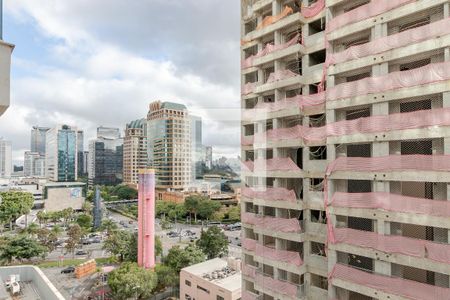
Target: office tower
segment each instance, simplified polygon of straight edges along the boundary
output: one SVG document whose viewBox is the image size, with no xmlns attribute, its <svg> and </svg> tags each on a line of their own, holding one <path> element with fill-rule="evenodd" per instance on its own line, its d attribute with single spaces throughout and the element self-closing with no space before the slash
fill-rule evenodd
<svg viewBox="0 0 450 300">
<path fill-rule="evenodd" d="M 360 0 L 354 1 L 299 1 L 261 0 L 257 1 L 242 1 L 242 136 L 243 178 L 247 186 L 242 190 L 243 256 L 243 299 L 441 299 L 449 296 L 450 258 L 442 253 L 450 253 L 450 201 L 450 140 L 447 132 L 450 113 L 450 55 L 448 39 L 450 31 L 449 1 L 417 1 L 401 0 L 379 1 Z"/>
<path fill-rule="evenodd" d="M 45 156 L 37 152 L 26 151 L 24 154 L 24 176 L 27 177 L 45 177 Z"/>
<path fill-rule="evenodd" d="M 46 177 L 52 181 L 59 182 L 69 182 L 77 180 L 77 143 L 77 127 L 66 125 L 59 125 L 47 131 L 46 136 L 45 158 L 46 170 Z"/>
<path fill-rule="evenodd" d="M 204 153 L 204 157 L 205 167 L 209 169 L 213 168 L 212 167 L 212 155 L 213 149 L 212 151 L 212 146 L 204 146 L 203 149 Z"/>
<path fill-rule="evenodd" d="M 80 129 L 77 133 L 77 150 L 78 148 L 77 155 L 77 163 L 78 167 L 77 169 L 78 175 L 79 177 L 87 175 L 86 174 L 84 171 L 84 132 L 81 130 Z"/>
<path fill-rule="evenodd" d="M 203 177 L 202 168 L 202 160 L 203 162 L 202 155 L 202 121 L 201 117 L 190 115 L 191 129 L 190 127 L 191 137 L 191 157 L 192 161 L 191 174 L 191 181 L 195 181 L 195 179 Z"/>
<path fill-rule="evenodd" d="M 163 190 L 183 190 L 189 185 L 191 177 L 191 146 L 190 123 L 189 115 L 187 109 L 184 105 L 170 102 L 163 102 L 157 101 L 150 104 L 147 119 L 148 160 L 149 166 L 156 170 L 156 188 Z"/>
<path fill-rule="evenodd" d="M 95 140 L 91 140 L 89 144 L 89 161 L 88 180 L 90 185 L 115 185 L 122 182 L 123 170 L 123 138 L 120 137 L 120 130 L 117 128 L 99 127 L 97 130 L 97 137 Z"/>
<path fill-rule="evenodd" d="M 89 167 L 89 153 L 88 151 L 84 151 L 83 154 L 83 173 L 86 177 L 87 176 Z"/>
<path fill-rule="evenodd" d="M 2 138 L 0 138 L 0 178 L 9 178 L 11 177 L 12 169 L 12 149 L 11 142 L 7 141 Z"/>
<path fill-rule="evenodd" d="M 140 119 L 131 122 L 126 125 L 124 142 L 123 153 L 123 179 L 124 183 L 135 186 L 138 184 L 138 173 L 139 169 L 147 168 L 147 123 L 146 119 Z"/>
<path fill-rule="evenodd" d="M 50 131 L 50 128 L 46 127 L 33 126 L 31 132 L 31 136 L 30 151 L 32 152 L 36 152 L 42 155 L 45 155 L 46 149 L 45 151 L 46 143 L 46 134 L 49 129 Z"/>
<path fill-rule="evenodd" d="M 138 265 L 147 269 L 155 267 L 155 172 L 151 169 L 139 169 L 138 198 Z"/>
</svg>

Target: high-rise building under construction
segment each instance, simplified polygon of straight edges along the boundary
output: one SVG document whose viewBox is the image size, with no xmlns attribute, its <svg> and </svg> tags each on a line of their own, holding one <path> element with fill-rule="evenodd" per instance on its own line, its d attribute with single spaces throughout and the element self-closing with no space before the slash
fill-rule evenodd
<svg viewBox="0 0 450 300">
<path fill-rule="evenodd" d="M 302 299 L 450 299 L 450 13 L 450 2 L 446 0 L 241 0 L 242 109 L 242 139 L 243 177 L 246 186 L 242 191 L 243 300 Z"/>
</svg>

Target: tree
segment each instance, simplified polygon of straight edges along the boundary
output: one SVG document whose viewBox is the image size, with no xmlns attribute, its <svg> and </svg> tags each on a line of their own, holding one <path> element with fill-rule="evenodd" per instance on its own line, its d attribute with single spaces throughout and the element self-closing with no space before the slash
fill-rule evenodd
<svg viewBox="0 0 450 300">
<path fill-rule="evenodd" d="M 72 208 L 66 208 L 61 211 L 61 217 L 63 218 L 64 222 L 64 226 L 67 227 L 68 223 L 68 222 L 73 216 L 74 211 L 73 210 Z"/>
<path fill-rule="evenodd" d="M 186 215 L 186 210 L 184 204 L 180 203 L 178 204 L 174 204 L 173 206 L 168 213 L 168 217 L 173 220 L 184 218 Z"/>
<path fill-rule="evenodd" d="M 30 259 L 36 257 L 42 256 L 46 252 L 46 248 L 33 239 L 24 235 L 18 235 L 8 240 L 5 246 L 1 248 L 0 258 L 9 262 L 9 263 L 16 259 L 21 261 L 25 259 Z"/>
<path fill-rule="evenodd" d="M 229 220 L 238 221 L 241 219 L 241 214 L 240 205 L 236 205 L 238 206 L 233 206 L 229 208 L 228 213 L 228 218 Z"/>
<path fill-rule="evenodd" d="M 87 214 L 80 214 L 77 218 L 77 224 L 82 228 L 89 229 L 92 225 L 92 216 Z"/>
<path fill-rule="evenodd" d="M 153 271 L 138 267 L 136 263 L 124 263 L 117 269 L 111 272 L 108 277 L 108 284 L 111 289 L 114 299 L 123 300 L 131 298 L 134 299 L 142 299 L 149 298 L 157 285 L 158 281 L 156 273 Z"/>
<path fill-rule="evenodd" d="M 193 213 L 194 215 L 195 222 L 197 222 L 197 215 L 200 203 L 205 197 L 198 195 L 191 195 L 187 197 L 186 198 L 184 204 L 186 209 L 190 214 L 191 218 L 192 216 Z"/>
<path fill-rule="evenodd" d="M 35 223 L 32 223 L 27 227 L 22 230 L 23 232 L 24 233 L 30 236 L 30 237 L 34 237 L 38 232 L 40 228 L 40 226 Z"/>
<path fill-rule="evenodd" d="M 207 200 L 207 199 L 199 202 L 198 211 L 199 216 L 203 219 L 209 220 L 215 212 L 219 211 L 221 207 L 221 203 L 211 200 Z"/>
<path fill-rule="evenodd" d="M 206 257 L 204 253 L 197 246 L 193 245 L 189 245 L 183 249 L 179 246 L 175 246 L 170 249 L 168 254 L 165 259 L 165 264 L 174 270 L 178 274 L 181 270 L 181 269 L 186 267 L 192 265 L 205 261 Z"/>
<path fill-rule="evenodd" d="M 207 255 L 208 259 L 212 259 L 220 256 L 228 254 L 228 240 L 225 234 L 221 230 L 218 226 L 212 226 L 206 231 L 201 233 L 199 240 L 195 244 Z"/>
<path fill-rule="evenodd" d="M 177 273 L 171 268 L 168 266 L 161 264 L 157 265 L 156 264 L 155 270 L 158 280 L 158 284 L 156 289 L 160 291 L 166 289 L 164 288 L 176 286 L 179 282 L 179 278 Z"/>
<path fill-rule="evenodd" d="M 135 189 L 125 185 L 117 185 L 113 190 L 113 195 L 117 196 L 119 200 L 124 200 L 137 199 L 138 195 L 138 191 Z"/>
<path fill-rule="evenodd" d="M 72 253 L 73 257 L 76 247 L 80 244 L 82 235 L 82 231 L 81 227 L 77 224 L 75 224 L 70 226 L 68 232 L 67 230 L 68 240 L 66 241 L 66 245 L 65 247 L 68 253 Z"/>
<path fill-rule="evenodd" d="M 45 225 L 46 225 L 49 219 L 49 216 L 45 211 L 41 210 L 39 212 L 38 210 L 37 216 L 36 214 L 39 223 L 40 225 L 41 227 L 43 223 Z"/>
<path fill-rule="evenodd" d="M 52 229 L 53 230 L 49 230 L 46 228 L 40 228 L 37 234 L 37 237 L 39 242 L 42 246 L 46 247 L 47 251 L 50 252 L 54 251 L 56 248 L 56 243 L 58 239 L 57 233 Z"/>
<path fill-rule="evenodd" d="M 118 229 L 118 225 L 116 223 L 109 219 L 105 219 L 102 221 L 101 230 L 106 231 L 106 232 L 108 235 L 112 233 L 114 231 Z"/>
<path fill-rule="evenodd" d="M 10 228 L 12 231 L 12 222 L 20 216 L 29 213 L 33 205 L 34 201 L 33 195 L 29 192 L 17 191 L 10 191 L 6 192 L 0 192 L 0 223 L 4 224 L 10 222 Z"/>
<path fill-rule="evenodd" d="M 130 256 L 130 244 L 133 238 L 133 233 L 128 231 L 122 230 L 117 230 L 119 231 L 114 231 L 108 236 L 103 245 L 103 249 L 106 250 L 112 254 L 120 257 L 120 261 L 124 261 L 124 260 L 127 255 Z M 137 250 L 137 244 L 136 247 Z"/>
<path fill-rule="evenodd" d="M 82 206 L 83 213 L 84 212 L 90 214 L 91 214 L 93 206 L 90 202 L 85 201 Z"/>
<path fill-rule="evenodd" d="M 156 236 L 155 239 L 155 256 L 159 256 L 162 257 L 163 255 L 163 247 L 162 242 L 159 236 Z"/>
</svg>

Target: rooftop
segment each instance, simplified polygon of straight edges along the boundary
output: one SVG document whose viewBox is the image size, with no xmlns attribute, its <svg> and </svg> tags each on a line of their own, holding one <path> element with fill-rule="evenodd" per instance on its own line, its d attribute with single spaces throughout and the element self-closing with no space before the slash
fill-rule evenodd
<svg viewBox="0 0 450 300">
<path fill-rule="evenodd" d="M 198 264 L 187 267 L 182 270 L 183 271 L 202 278 L 207 281 L 212 282 L 218 286 L 224 289 L 231 291 L 237 290 L 241 288 L 241 272 L 231 269 L 226 261 L 219 258 L 215 258 Z"/>
</svg>

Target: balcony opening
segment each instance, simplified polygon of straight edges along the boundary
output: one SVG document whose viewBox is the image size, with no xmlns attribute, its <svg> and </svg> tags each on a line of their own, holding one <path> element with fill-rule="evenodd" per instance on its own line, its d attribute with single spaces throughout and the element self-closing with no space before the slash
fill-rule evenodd
<svg viewBox="0 0 450 300">
<path fill-rule="evenodd" d="M 366 78 L 371 77 L 371 71 L 367 72 L 366 72 L 358 74 L 345 77 L 345 82 L 351 82 L 360 80 Z"/>
<path fill-rule="evenodd" d="M 267 95 L 263 96 L 263 102 L 266 103 L 271 103 L 275 102 L 275 95 L 273 94 L 269 95 Z"/>
<path fill-rule="evenodd" d="M 374 271 L 374 262 L 372 258 L 367 257 L 353 254 L 349 253 L 348 256 L 348 265 L 354 267 L 358 269 L 367 271 L 371 272 Z"/>
<path fill-rule="evenodd" d="M 345 119 L 348 120 L 353 120 L 358 119 L 364 117 L 370 117 L 371 114 L 369 106 L 365 108 L 363 108 L 355 110 L 349 110 L 345 112 Z"/>
<path fill-rule="evenodd" d="M 266 216 L 270 216 L 275 217 L 275 208 L 273 207 L 265 206 L 263 207 L 264 215 Z"/>
<path fill-rule="evenodd" d="M 309 127 L 321 127 L 325 126 L 326 120 L 326 115 L 324 114 L 319 114 L 317 115 L 311 115 L 309 118 Z"/>
<path fill-rule="evenodd" d="M 319 288 L 324 290 L 328 290 L 328 281 L 327 277 L 325 277 L 312 273 L 311 274 L 311 285 Z"/>
<path fill-rule="evenodd" d="M 303 184 L 302 179 L 292 178 L 288 178 L 286 182 L 287 182 L 286 188 L 289 190 L 294 190 L 296 195 L 297 199 L 303 199 Z"/>
<path fill-rule="evenodd" d="M 325 24 L 326 26 L 325 18 L 321 18 L 313 22 L 309 23 L 309 36 L 310 36 L 323 31 L 325 30 Z"/>
<path fill-rule="evenodd" d="M 404 155 L 411 155 L 415 154 L 428 155 L 432 155 L 433 153 L 433 145 L 432 140 L 419 140 L 417 141 L 401 141 L 401 154 Z"/>
<path fill-rule="evenodd" d="M 301 2 L 302 1 L 294 0 L 289 0 L 285 2 L 285 3 L 282 7 L 288 6 L 289 7 L 293 10 L 293 13 L 297 13 L 300 12 L 301 8 L 301 6 L 299 2 Z"/>
<path fill-rule="evenodd" d="M 297 166 L 301 169 L 303 169 L 303 148 L 298 148 L 296 151 L 296 159 L 295 159 Z"/>
<path fill-rule="evenodd" d="M 254 161 L 255 157 L 255 152 L 253 151 L 245 151 L 245 161 Z"/>
<path fill-rule="evenodd" d="M 253 73 L 245 74 L 245 78 L 244 82 L 247 83 L 253 83 L 258 82 L 258 72 L 251 72 Z"/>
<path fill-rule="evenodd" d="M 324 190 L 324 179 L 322 178 L 310 178 L 310 188 L 309 190 L 313 192 L 323 192 Z"/>
<path fill-rule="evenodd" d="M 394 263 L 392 263 L 392 271 L 395 275 L 408 280 L 412 280 L 413 281 L 431 285 L 436 285 L 436 274 L 438 274 L 434 272 L 421 269 L 410 266 L 401 265 Z"/>
<path fill-rule="evenodd" d="M 326 58 L 326 50 L 325 49 L 309 54 L 309 65 L 310 67 L 316 65 L 324 63 Z"/>
<path fill-rule="evenodd" d="M 258 50 L 257 45 L 255 45 L 251 47 L 244 50 L 244 59 L 248 58 L 249 57 L 257 54 Z"/>
<path fill-rule="evenodd" d="M 291 241 L 288 240 L 286 250 L 289 251 L 297 252 L 299 253 L 301 258 L 305 257 L 303 255 L 304 252 L 303 249 L 303 243 L 302 243 Z"/>
<path fill-rule="evenodd" d="M 291 98 L 302 94 L 302 90 L 303 89 L 300 88 L 296 89 L 286 90 L 286 98 Z"/>
<path fill-rule="evenodd" d="M 347 150 L 347 157 L 370 157 L 372 156 L 371 144 L 350 144 L 346 146 Z"/>
<path fill-rule="evenodd" d="M 270 120 L 266 120 L 265 124 L 264 122 L 265 131 L 272 130 L 273 128 L 273 121 L 271 118 Z"/>
<path fill-rule="evenodd" d="M 309 148 L 310 160 L 326 160 L 327 158 L 327 146 L 314 146 L 316 147 L 311 147 Z"/>
<path fill-rule="evenodd" d="M 252 19 L 245 23 L 244 27 L 244 31 L 246 35 L 247 34 L 255 30 L 256 30 L 257 24 L 257 19 Z"/>
<path fill-rule="evenodd" d="M 431 107 L 432 103 L 431 104 L 431 99 L 428 99 L 424 100 L 409 102 L 400 103 L 400 112 L 403 113 L 418 111 L 423 110 L 429 110 L 433 107 Z"/>
<path fill-rule="evenodd" d="M 367 231 L 373 232 L 374 224 L 373 225 L 374 221 L 373 220 L 364 218 L 354 217 L 349 216 L 347 219 L 348 227 L 349 228 L 358 230 Z"/>
<path fill-rule="evenodd" d="M 368 180 L 348 180 L 347 183 L 347 192 L 350 193 L 365 193 L 372 192 L 372 181 Z"/>
<path fill-rule="evenodd" d="M 269 67 L 263 69 L 264 80 L 265 84 L 268 80 L 271 74 L 274 73 L 275 70 L 273 66 Z"/>
<path fill-rule="evenodd" d="M 432 22 L 443 19 L 444 18 L 443 9 L 443 5 L 438 6 L 434 7 L 427 10 L 423 11 L 398 19 L 392 21 L 388 23 L 388 35 L 391 35 L 408 30 L 420 27 L 431 23 Z"/>
<path fill-rule="evenodd" d="M 247 124 L 249 125 L 244 125 L 244 135 L 247 136 L 253 136 L 255 132 L 255 128 L 254 124 Z"/>
<path fill-rule="evenodd" d="M 290 41 L 298 35 L 299 35 L 297 42 L 300 42 L 301 40 L 301 36 L 302 32 L 301 30 L 301 26 L 299 25 L 298 27 L 292 28 L 289 29 L 284 32 L 283 33 L 283 37 L 282 39 L 283 43 L 286 43 Z"/>
<path fill-rule="evenodd" d="M 252 98 L 250 99 L 246 99 L 245 102 L 245 108 L 248 109 L 253 109 L 256 105 L 258 103 L 258 99 L 256 98 Z"/>
<path fill-rule="evenodd" d="M 262 268 L 263 273 L 266 275 L 273 277 L 274 273 L 274 268 L 271 266 L 264 264 Z"/>
<path fill-rule="evenodd" d="M 266 149 L 265 154 L 264 152 L 265 158 L 266 159 L 272 159 L 273 157 L 273 150 L 271 149 Z"/>
<path fill-rule="evenodd" d="M 270 236 L 266 235 L 264 235 L 263 238 L 263 245 L 270 248 L 275 249 L 275 237 Z"/>
<path fill-rule="evenodd" d="M 274 184 L 275 178 L 271 177 L 268 177 L 262 180 L 265 180 L 265 186 L 269 188 L 273 188 L 274 186 Z"/>
<path fill-rule="evenodd" d="M 254 206 L 252 202 L 245 202 L 245 212 L 251 213 L 255 213 L 255 211 Z"/>
<path fill-rule="evenodd" d="M 407 63 L 401 64 L 400 65 L 400 71 L 406 71 L 422 67 L 427 65 L 431 63 L 431 58 L 427 58 L 425 59 L 419 60 Z"/>
<path fill-rule="evenodd" d="M 326 220 L 326 215 L 325 211 L 319 210 L 310 210 L 310 215 L 311 219 L 310 219 L 312 223 L 315 223 L 326 224 L 327 218 Z"/>
<path fill-rule="evenodd" d="M 325 257 L 326 256 L 325 249 L 325 244 L 316 242 L 311 241 L 311 253 L 312 255 L 316 255 Z"/>
<path fill-rule="evenodd" d="M 293 60 L 286 62 L 286 66 L 285 69 L 288 70 L 293 71 L 291 72 L 295 73 L 299 75 L 302 75 L 302 60 L 300 59 L 296 59 L 294 60 Z"/>
</svg>

